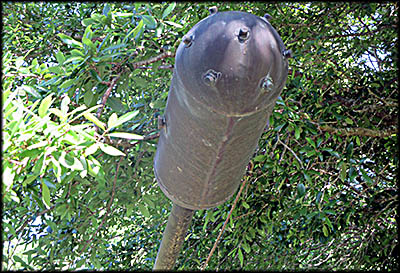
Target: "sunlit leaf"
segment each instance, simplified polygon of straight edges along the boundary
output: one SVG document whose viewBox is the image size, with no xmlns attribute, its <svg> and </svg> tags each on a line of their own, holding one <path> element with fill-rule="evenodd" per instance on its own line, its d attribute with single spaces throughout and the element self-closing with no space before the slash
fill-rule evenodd
<svg viewBox="0 0 400 273">
<path fill-rule="evenodd" d="M 41 184 L 42 188 L 42 199 L 44 203 L 47 207 L 48 208 L 52 207 L 51 206 L 50 199 L 50 192 L 48 187 L 44 181 L 43 179 Z"/>
<path fill-rule="evenodd" d="M 118 118 L 119 119 L 115 122 L 114 127 L 117 127 L 122 124 L 134 118 L 139 112 L 139 110 L 134 111 L 130 112 L 129 112 L 125 114 Z"/>
<path fill-rule="evenodd" d="M 143 204 L 139 203 L 140 204 L 137 204 L 139 209 L 143 216 L 147 218 L 150 217 L 150 214 L 147 208 Z"/>
<path fill-rule="evenodd" d="M 116 148 L 113 147 L 107 144 L 99 143 L 99 146 L 101 150 L 107 154 L 114 156 L 125 156 L 125 154 Z"/>
<path fill-rule="evenodd" d="M 39 115 L 42 119 L 47 113 L 49 108 L 52 103 L 52 94 L 50 94 L 44 99 L 42 101 L 39 107 L 38 112 Z"/>
<path fill-rule="evenodd" d="M 99 120 L 91 113 L 86 112 L 85 114 L 84 112 L 84 117 L 89 120 L 93 122 L 96 125 L 102 129 L 105 130 L 105 126 L 104 123 L 103 123 Z"/>
<path fill-rule="evenodd" d="M 174 3 L 173 1 L 172 3 L 168 5 L 168 7 L 164 10 L 162 15 L 162 19 L 166 18 L 174 9 L 176 5 L 175 1 Z"/>
<path fill-rule="evenodd" d="M 113 113 L 108 120 L 107 124 L 108 130 L 112 129 L 114 126 L 115 128 L 114 123 L 115 125 L 118 119 L 118 117 L 116 113 Z"/>
<path fill-rule="evenodd" d="M 142 140 L 144 138 L 143 136 L 131 133 L 121 132 L 112 132 L 114 133 L 109 133 L 108 136 L 113 137 L 123 138 L 127 139 L 138 140 Z"/>
<path fill-rule="evenodd" d="M 82 43 L 79 42 L 75 40 L 69 36 L 61 33 L 57 34 L 57 36 L 65 43 L 69 45 L 75 46 L 78 47 L 82 47 Z"/>
</svg>

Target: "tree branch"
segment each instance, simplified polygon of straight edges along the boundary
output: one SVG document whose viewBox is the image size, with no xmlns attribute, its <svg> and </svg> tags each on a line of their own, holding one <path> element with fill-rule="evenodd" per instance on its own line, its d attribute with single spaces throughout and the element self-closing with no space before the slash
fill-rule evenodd
<svg viewBox="0 0 400 273">
<path fill-rule="evenodd" d="M 218 244 L 220 238 L 225 229 L 226 226 L 235 207 L 243 189 L 246 183 L 246 181 L 245 179 L 242 183 L 242 184 L 238 193 L 237 194 L 232 206 L 220 232 L 207 258 L 205 263 L 201 269 L 202 270 L 204 270 L 207 266 L 210 259 Z"/>
<path fill-rule="evenodd" d="M 88 240 L 80 252 L 79 257 L 84 252 L 89 245 L 94 239 L 99 230 L 101 229 L 105 222 L 109 214 L 111 206 L 112 205 L 115 193 L 116 183 L 117 178 L 119 170 L 120 165 L 123 158 L 123 156 L 121 156 L 117 164 L 116 169 L 115 175 L 113 183 L 112 191 L 110 200 L 108 204 L 107 204 L 105 216 L 104 214 L 102 221 L 96 230 L 91 239 Z"/>
<path fill-rule="evenodd" d="M 358 136 L 377 137 L 381 138 L 388 137 L 392 135 L 397 133 L 397 130 L 395 129 L 378 130 L 374 130 L 363 128 L 345 128 L 341 129 L 332 127 L 327 125 L 319 126 L 319 128 L 323 131 L 329 132 L 335 134 L 343 136 L 353 136 L 357 135 Z"/>
<path fill-rule="evenodd" d="M 121 76 L 126 70 L 128 68 L 126 68 L 121 71 L 114 77 L 110 83 L 105 82 L 104 84 L 108 85 L 108 87 L 102 98 L 102 105 L 97 111 L 97 116 L 99 119 L 104 108 L 108 98 L 110 95 L 112 90 Z M 174 57 L 175 55 L 176 54 L 168 51 L 159 55 L 146 60 L 141 61 L 133 63 L 131 67 L 133 69 L 137 69 L 143 66 L 145 66 L 163 59 L 169 57 Z M 121 65 L 117 65 L 118 69 Z"/>
</svg>

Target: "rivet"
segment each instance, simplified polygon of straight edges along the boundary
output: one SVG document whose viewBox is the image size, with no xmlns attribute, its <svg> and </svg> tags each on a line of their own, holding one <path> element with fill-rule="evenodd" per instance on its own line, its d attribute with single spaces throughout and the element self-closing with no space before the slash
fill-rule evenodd
<svg viewBox="0 0 400 273">
<path fill-rule="evenodd" d="M 272 16 L 267 13 L 265 13 L 263 17 L 268 20 L 272 19 Z"/>
<path fill-rule="evenodd" d="M 261 92 L 269 92 L 273 90 L 274 84 L 272 78 L 268 75 L 261 80 L 260 85 Z"/>
<path fill-rule="evenodd" d="M 222 74 L 221 72 L 218 72 L 212 69 L 209 69 L 203 76 L 203 80 L 206 85 L 213 87 L 215 86 L 217 82 L 220 78 Z"/>
<path fill-rule="evenodd" d="M 218 12 L 218 8 L 215 6 L 213 6 L 209 8 L 209 11 L 211 15 L 212 15 Z"/>
<path fill-rule="evenodd" d="M 192 44 L 193 40 L 193 36 L 191 36 L 186 35 L 184 36 L 183 37 L 183 41 L 182 39 L 183 43 L 187 46 L 185 47 L 190 47 Z"/>
<path fill-rule="evenodd" d="M 249 38 L 249 30 L 248 28 L 244 26 L 239 29 L 238 38 L 239 42 L 243 42 Z"/>
<path fill-rule="evenodd" d="M 289 48 L 289 50 L 284 50 L 282 54 L 285 58 L 292 58 L 292 52 Z"/>
</svg>

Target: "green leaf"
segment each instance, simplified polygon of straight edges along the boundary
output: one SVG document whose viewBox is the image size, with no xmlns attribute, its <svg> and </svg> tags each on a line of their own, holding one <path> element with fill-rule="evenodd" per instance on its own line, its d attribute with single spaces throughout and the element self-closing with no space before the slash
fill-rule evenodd
<svg viewBox="0 0 400 273">
<path fill-rule="evenodd" d="M 75 79 L 70 79 L 65 81 L 58 87 L 61 89 L 67 88 L 71 86 L 72 84 L 73 86 L 74 80 Z"/>
<path fill-rule="evenodd" d="M 38 174 L 34 174 L 32 175 L 28 175 L 27 177 L 23 182 L 23 186 L 24 186 L 28 185 L 36 179 L 39 175 Z"/>
<path fill-rule="evenodd" d="M 259 155 L 255 157 L 254 156 L 253 162 L 263 162 L 265 160 L 266 156 L 267 155 Z"/>
<path fill-rule="evenodd" d="M 106 3 L 103 9 L 102 14 L 106 16 L 107 16 L 109 12 L 111 9 L 109 4 L 107 3 Z"/>
<path fill-rule="evenodd" d="M 124 39 L 124 43 L 125 42 L 129 39 L 129 36 L 130 38 L 131 34 L 136 41 L 136 39 L 139 33 L 142 29 L 144 25 L 144 23 L 142 19 L 135 28 L 130 31 Z"/>
<path fill-rule="evenodd" d="M 101 51 L 104 52 L 111 50 L 110 51 L 117 49 L 122 48 L 127 46 L 127 44 L 121 43 L 123 44 L 119 44 L 108 47 L 105 49 Z"/>
<path fill-rule="evenodd" d="M 62 99 L 61 106 L 61 110 L 62 114 L 66 116 L 68 112 L 69 109 L 70 99 L 68 96 L 66 96 Z"/>
<path fill-rule="evenodd" d="M 108 126 L 108 130 L 112 129 L 116 123 L 118 119 L 118 117 L 116 113 L 113 113 L 108 120 L 107 125 Z"/>
<path fill-rule="evenodd" d="M 99 144 L 97 143 L 95 143 L 93 144 L 87 148 L 86 147 L 85 154 L 87 156 L 93 154 L 98 150 L 99 146 Z"/>
<path fill-rule="evenodd" d="M 112 132 L 114 133 L 109 133 L 108 136 L 113 137 L 123 138 L 127 139 L 138 140 L 142 140 L 144 138 L 143 136 L 131 133 L 121 132 Z"/>
<path fill-rule="evenodd" d="M 64 74 L 64 73 L 63 69 L 59 66 L 53 66 L 48 68 L 49 72 L 55 73 L 56 75 L 63 74 Z"/>
<path fill-rule="evenodd" d="M 94 97 L 93 94 L 94 93 L 90 90 L 87 90 L 84 95 L 84 102 L 86 106 L 90 107 Z"/>
<path fill-rule="evenodd" d="M 63 151 L 61 154 L 61 156 L 59 158 L 59 163 L 68 169 L 77 170 L 81 171 L 82 169 L 83 171 L 83 166 L 79 159 L 75 157 L 73 157 L 67 154 Z"/>
<path fill-rule="evenodd" d="M 343 181 L 345 181 L 347 174 L 347 167 L 346 163 L 343 162 L 342 167 L 341 165 L 340 175 L 340 179 Z"/>
<path fill-rule="evenodd" d="M 114 128 L 117 127 L 122 124 L 134 118 L 139 112 L 139 110 L 134 111 L 130 112 L 129 112 L 125 114 L 118 118 L 117 122 L 114 124 Z"/>
<path fill-rule="evenodd" d="M 2 180 L 3 182 L 6 187 L 6 193 L 11 187 L 12 189 L 13 181 L 14 183 L 15 172 L 12 171 L 12 168 L 11 168 L 7 166 L 4 170 L 2 176 Z"/>
<path fill-rule="evenodd" d="M 21 88 L 30 94 L 34 97 L 37 98 L 41 98 L 41 95 L 31 86 L 23 85 Z"/>
<path fill-rule="evenodd" d="M 42 101 L 39 107 L 38 112 L 39 115 L 42 119 L 47 113 L 49 108 L 52 103 L 52 94 L 50 94 L 44 99 Z"/>
<path fill-rule="evenodd" d="M 345 121 L 347 124 L 352 125 L 354 123 L 350 118 L 346 117 L 345 120 Z"/>
<path fill-rule="evenodd" d="M 92 77 L 98 81 L 98 82 L 102 82 L 102 80 L 95 70 L 94 69 L 90 69 L 89 71 Z"/>
<path fill-rule="evenodd" d="M 251 249 L 249 245 L 246 243 L 242 243 L 242 247 L 245 251 L 246 253 L 250 253 Z"/>
<path fill-rule="evenodd" d="M 86 112 L 82 115 L 84 115 L 84 117 L 90 121 L 91 121 L 96 125 L 105 131 L 105 124 L 103 123 L 99 120 L 91 113 Z"/>
<path fill-rule="evenodd" d="M 240 261 L 241 265 L 242 268 L 243 266 L 244 261 L 243 254 L 240 248 L 238 250 L 238 257 Z"/>
<path fill-rule="evenodd" d="M 305 188 L 304 184 L 300 183 L 297 185 L 297 190 L 299 197 L 300 197 L 304 196 L 305 192 Z"/>
<path fill-rule="evenodd" d="M 50 192 L 48 187 L 44 181 L 42 179 L 42 184 L 41 182 L 42 188 L 42 199 L 47 208 L 50 208 L 51 207 L 50 198 Z"/>
<path fill-rule="evenodd" d="M 99 146 L 101 150 L 107 154 L 108 154 L 112 156 L 125 156 L 125 154 L 116 148 L 113 147 L 107 144 L 99 143 Z"/>
<path fill-rule="evenodd" d="M 85 57 L 84 51 L 83 53 L 82 50 L 74 49 L 73 49 L 71 52 L 71 56 L 69 57 Z"/>
<path fill-rule="evenodd" d="M 31 150 L 43 147 L 49 144 L 48 143 L 47 141 L 40 141 L 40 142 L 33 144 L 27 147 L 26 150 Z"/>
<path fill-rule="evenodd" d="M 143 204 L 139 203 L 138 206 L 139 209 L 143 216 L 147 218 L 150 217 L 150 214 L 148 210 Z"/>
<path fill-rule="evenodd" d="M 71 37 L 67 35 L 60 33 L 56 35 L 65 43 L 69 45 L 79 47 L 83 47 L 81 43 L 75 40 Z"/>
<path fill-rule="evenodd" d="M 65 60 L 65 58 L 62 52 L 60 51 L 56 53 L 56 57 L 57 61 L 60 65 L 64 65 L 63 64 Z"/>
<path fill-rule="evenodd" d="M 54 114 L 60 118 L 60 120 L 64 121 L 66 118 L 66 117 L 60 110 L 55 108 L 51 108 L 50 110 L 49 108 L 49 112 Z"/>
<path fill-rule="evenodd" d="M 67 59 L 64 63 L 64 65 L 72 62 L 79 63 L 76 61 L 82 61 L 84 58 L 80 56 L 75 56 L 77 57 L 72 57 Z"/>
<path fill-rule="evenodd" d="M 323 226 L 323 233 L 325 237 L 328 237 L 329 236 L 329 232 L 328 228 L 324 225 Z"/>
<path fill-rule="evenodd" d="M 298 126 L 296 126 L 295 129 L 295 138 L 298 139 L 299 139 L 300 135 L 300 130 Z"/>
<path fill-rule="evenodd" d="M 177 28 L 182 28 L 184 27 L 180 24 L 170 21 L 164 21 L 164 23 L 168 24 Z"/>
<path fill-rule="evenodd" d="M 162 19 L 166 18 L 174 9 L 176 5 L 175 1 L 174 3 L 173 1 L 164 11 L 162 15 Z"/>
<path fill-rule="evenodd" d="M 109 97 L 109 98 L 106 103 L 106 104 L 112 108 L 112 110 L 116 111 L 117 112 L 125 112 L 126 110 L 125 106 L 123 104 L 120 99 L 112 97 Z"/>
<path fill-rule="evenodd" d="M 96 51 L 96 47 L 90 39 L 85 37 L 82 37 L 82 41 L 85 45 L 89 47 L 92 52 L 95 52 Z"/>
<path fill-rule="evenodd" d="M 157 23 L 154 17 L 149 15 L 143 15 L 142 18 L 144 22 L 144 23 L 147 27 L 147 28 L 151 29 L 155 29 L 157 25 Z"/>
<path fill-rule="evenodd" d="M 362 176 L 367 183 L 371 185 L 372 183 L 373 185 L 373 180 L 368 175 L 365 171 L 364 169 L 360 168 L 360 170 L 362 174 Z"/>
<path fill-rule="evenodd" d="M 312 183 L 312 181 L 309 175 L 305 172 L 303 173 L 304 177 L 308 183 Z"/>
<path fill-rule="evenodd" d="M 17 262 L 21 263 L 22 267 L 24 267 L 30 270 L 32 270 L 32 267 L 30 266 L 23 260 L 18 256 L 17 255 L 13 255 L 13 259 L 16 263 Z"/>
</svg>

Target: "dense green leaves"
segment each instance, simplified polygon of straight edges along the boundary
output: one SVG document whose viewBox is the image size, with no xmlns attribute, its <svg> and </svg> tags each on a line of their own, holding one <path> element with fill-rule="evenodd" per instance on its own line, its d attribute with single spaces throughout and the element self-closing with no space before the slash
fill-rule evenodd
<svg viewBox="0 0 400 273">
<path fill-rule="evenodd" d="M 156 119 L 164 110 L 174 63 L 173 57 L 152 58 L 177 49 L 183 35 L 198 22 L 209 15 L 208 6 L 216 5 L 219 11 L 240 10 L 263 16 L 267 11 L 271 16 L 270 21 L 294 56 L 289 62 L 288 80 L 269 122 L 269 128 L 262 136 L 245 176 L 247 182 L 207 269 L 280 270 L 304 270 L 317 268 L 324 270 L 395 270 L 398 266 L 397 225 L 398 188 L 396 181 L 398 162 L 397 118 L 398 114 L 397 43 L 397 3 L 264 3 L 260 2 L 218 3 L 99 3 L 12 2 L 3 4 L 2 118 L 3 269 L 49 270 L 99 269 L 103 270 L 152 269 L 171 204 L 157 186 L 152 167 L 158 129 Z M 233 198 L 215 209 L 196 212 L 176 269 L 199 269 L 204 263 L 232 206 Z"/>
</svg>

